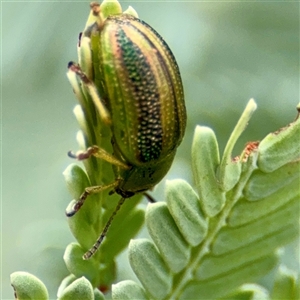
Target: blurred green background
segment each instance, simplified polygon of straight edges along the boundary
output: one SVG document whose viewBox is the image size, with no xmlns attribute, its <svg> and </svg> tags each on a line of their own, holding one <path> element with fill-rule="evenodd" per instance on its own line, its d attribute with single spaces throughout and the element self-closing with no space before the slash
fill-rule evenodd
<svg viewBox="0 0 300 300">
<path fill-rule="evenodd" d="M 72 112 L 76 100 L 65 74 L 69 60 L 77 61 L 76 46 L 78 34 L 83 28 L 89 12 L 89 2 L 40 2 L 2 2 L 2 134 L 2 289 L 2 299 L 13 299 L 13 291 L 9 282 L 9 274 L 15 271 L 29 271 L 41 278 L 46 284 L 50 292 L 51 298 L 55 298 L 58 286 L 63 277 L 68 274 L 62 258 L 65 246 L 74 239 L 69 232 L 64 212 L 65 208 L 71 199 L 65 187 L 62 171 L 73 161 L 65 155 L 69 149 L 77 150 L 75 135 L 78 128 Z M 192 184 L 190 169 L 190 148 L 195 124 L 207 125 L 214 129 L 220 144 L 220 152 L 224 149 L 225 143 L 248 100 L 252 97 L 256 99 L 258 107 L 245 133 L 238 143 L 235 154 L 239 153 L 248 140 L 260 140 L 268 133 L 281 127 L 292 121 L 296 114 L 295 108 L 299 100 L 299 2 L 171 2 L 121 1 L 124 10 L 131 4 L 138 12 L 140 17 L 157 30 L 165 39 L 174 53 L 180 67 L 185 89 L 188 123 L 185 139 L 179 149 L 174 165 L 166 178 L 184 177 Z M 287 265 L 293 268 L 298 251 L 297 242 L 288 248 L 284 258 Z M 156 199 L 163 200 L 163 181 L 154 192 Z M 120 265 L 120 279 L 128 278 L 128 265 Z"/>
</svg>

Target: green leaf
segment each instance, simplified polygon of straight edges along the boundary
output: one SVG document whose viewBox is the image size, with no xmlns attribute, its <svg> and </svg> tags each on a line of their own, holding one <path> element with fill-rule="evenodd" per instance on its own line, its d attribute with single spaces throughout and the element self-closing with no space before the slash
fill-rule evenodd
<svg viewBox="0 0 300 300">
<path fill-rule="evenodd" d="M 84 277 L 82 277 L 76 280 L 67 287 L 65 289 L 61 294 L 59 300 L 83 300 L 81 299 L 90 300 L 94 300 L 94 294 L 93 289 L 91 283 Z"/>
<path fill-rule="evenodd" d="M 19 300 L 27 300 L 31 299 L 34 300 L 40 299 L 38 300 L 45 300 L 49 299 L 49 297 L 47 289 L 42 281 L 33 275 L 29 273 L 25 272 L 15 272 L 10 275 L 11 284 L 15 292 L 15 297 Z"/>
<path fill-rule="evenodd" d="M 277 265 L 278 261 L 278 257 L 275 255 L 271 255 L 266 257 L 262 258 L 247 265 L 242 266 L 236 270 L 222 276 L 206 281 L 196 281 L 194 280 L 188 281 L 184 287 L 179 299 L 193 299 L 196 295 L 200 295 L 198 299 L 210 299 L 220 297 L 227 294 L 235 288 L 246 282 L 251 282 L 259 278 L 262 274 L 270 271 Z"/>
<path fill-rule="evenodd" d="M 268 135 L 259 145 L 259 152 L 258 167 L 264 172 L 271 172 L 292 161 L 298 160 L 300 155 L 299 145 L 300 127 L 300 120 L 299 115 L 295 122 L 289 124 L 288 126 Z"/>
<path fill-rule="evenodd" d="M 129 300 L 133 299 L 146 300 L 148 299 L 143 288 L 133 281 L 129 280 L 126 280 L 114 285 L 113 286 L 113 291 L 112 295 L 113 299 L 118 300 Z"/>
<path fill-rule="evenodd" d="M 186 241 L 193 246 L 198 245 L 204 238 L 207 233 L 208 224 L 203 212 L 200 207 L 198 197 L 190 185 L 186 182 L 182 180 L 178 179 L 179 180 L 167 181 L 166 186 L 166 200 L 169 210 L 177 225 L 179 230 Z M 187 198 L 190 201 L 186 201 Z"/>
<path fill-rule="evenodd" d="M 146 215 L 146 222 L 148 230 L 152 238 L 159 250 L 164 260 L 172 271 L 176 273 L 183 269 L 187 264 L 190 258 L 190 250 L 188 244 L 184 241 L 183 237 L 177 227 L 168 209 L 166 203 L 159 203 L 149 204 Z"/>
<path fill-rule="evenodd" d="M 63 279 L 58 289 L 57 296 L 59 298 L 60 298 L 65 288 L 68 286 L 77 279 L 75 275 L 71 274 L 69 275 Z"/>
<path fill-rule="evenodd" d="M 171 289 L 172 281 L 171 275 L 167 267 L 153 243 L 145 239 L 140 239 L 135 241 L 131 241 L 129 247 L 129 257 L 130 263 L 135 273 L 145 288 L 151 296 L 155 299 L 160 299 L 165 298 Z M 123 289 L 131 289 L 127 286 L 131 284 L 125 281 Z M 114 289 L 113 292 L 114 295 Z"/>
<path fill-rule="evenodd" d="M 229 161 L 228 157 L 218 159 L 218 146 L 212 129 L 197 126 L 192 147 L 192 164 L 198 195 L 188 183 L 182 180 L 168 181 L 166 189 L 166 203 L 149 204 L 146 213 L 146 222 L 149 233 L 154 243 L 144 239 L 132 241 L 129 250 L 129 258 L 131 266 L 141 283 L 148 298 L 161 299 L 270 299 L 270 292 L 254 283 L 278 265 L 280 258 L 278 248 L 283 247 L 299 236 L 299 216 L 300 202 L 299 177 L 300 143 L 292 147 L 298 147 L 299 157 L 292 156 L 282 165 L 267 173 L 262 171 L 257 162 L 260 156 L 259 142 L 248 143 L 239 157 L 233 161 L 241 166 L 237 169 L 229 163 L 219 163 Z M 292 295 L 295 300 L 296 288 L 295 278 L 285 273 L 277 276 L 273 294 Z M 285 136 L 285 141 L 292 141 L 298 139 L 298 131 L 291 127 L 297 126 L 297 121 L 289 125 L 289 134 Z M 127 298 L 133 283 L 125 281 L 118 283 Z M 252 99 L 242 117 L 248 121 L 254 109 L 249 109 L 249 105 L 255 106 Z M 235 129 L 235 136 L 244 129 L 245 122 L 240 122 Z M 232 139 L 229 143 L 226 156 L 233 150 Z M 289 149 L 289 143 L 285 142 L 285 147 Z M 222 188 L 218 185 L 222 177 Z M 138 290 L 143 289 L 133 285 Z M 236 176 L 230 173 L 237 172 Z"/>
<path fill-rule="evenodd" d="M 281 209 L 288 208 L 291 204 L 289 203 L 294 203 L 296 210 L 299 197 L 299 192 L 298 188 L 299 186 L 299 182 L 297 179 L 283 187 L 274 194 L 270 194 L 268 197 L 262 198 L 255 202 L 249 201 L 245 198 L 241 198 L 239 202 L 237 203 L 228 220 L 228 224 L 233 227 L 240 226 L 248 223 L 262 217 L 267 217 L 267 215 L 273 212 L 283 210 Z"/>
<path fill-rule="evenodd" d="M 101 293 L 98 289 L 94 289 L 94 300 L 105 300 L 105 298 L 103 294 L 104 293 Z"/>
<path fill-rule="evenodd" d="M 203 210 L 204 210 L 207 215 L 212 217 L 219 213 L 225 202 L 225 193 L 221 190 L 216 178 L 216 171 L 220 163 L 218 144 L 214 133 L 209 127 L 197 126 L 195 130 L 192 148 L 192 166 L 195 182 L 199 196 L 199 200 Z"/>
<path fill-rule="evenodd" d="M 280 266 L 276 276 L 274 285 L 271 296 L 272 299 L 297 299 L 297 289 L 296 278 L 296 274 L 284 266 Z"/>
<path fill-rule="evenodd" d="M 241 267 L 245 264 L 250 264 L 254 261 L 262 257 L 266 256 L 274 251 L 274 248 L 287 244 L 294 239 L 298 232 L 295 227 L 290 226 L 282 230 L 275 234 L 270 236 L 266 236 L 263 240 L 247 245 L 247 247 L 243 247 L 236 250 L 223 255 L 217 256 L 212 256 L 214 255 L 204 257 L 199 268 L 195 274 L 195 278 L 199 279 L 204 280 L 211 278 L 231 272 Z"/>
<path fill-rule="evenodd" d="M 276 192 L 283 189 L 291 183 L 299 182 L 299 178 L 300 174 L 299 170 L 300 168 L 300 161 L 294 161 L 296 162 L 288 163 L 272 172 L 267 174 L 259 170 L 255 170 L 249 179 L 244 191 L 245 197 L 248 200 L 253 200 L 251 201 L 259 200 L 268 196 L 272 196 Z M 296 189 L 291 188 L 292 192 Z"/>
<path fill-rule="evenodd" d="M 294 227 L 297 219 L 299 215 L 299 199 L 295 199 L 294 201 L 290 202 L 284 207 L 281 208 L 281 209 L 248 223 L 243 226 L 235 227 L 231 227 L 227 226 L 221 229 L 217 237 L 214 242 L 212 249 L 212 253 L 216 255 L 221 255 L 223 254 L 239 248 L 244 247 L 250 244 L 260 242 L 263 238 L 272 236 L 277 234 L 282 229 L 290 226 Z M 284 220 L 284 223 L 281 221 Z"/>
<path fill-rule="evenodd" d="M 229 295 L 221 299 L 228 300 L 270 300 L 269 293 L 265 288 L 256 284 L 244 284 L 239 288 L 235 291 Z"/>
<path fill-rule="evenodd" d="M 75 199 L 79 198 L 82 192 L 85 187 L 90 185 L 91 184 L 86 174 L 82 168 L 75 164 L 72 164 L 67 167 L 63 173 L 67 187 L 70 193 Z"/>
<path fill-rule="evenodd" d="M 67 246 L 67 247 L 65 251 L 64 258 L 68 270 L 78 278 L 82 276 L 86 277 L 93 285 L 94 287 L 99 281 L 99 273 L 98 269 L 99 269 L 97 262 L 93 259 L 87 260 L 83 260 L 82 257 L 85 252 L 85 250 L 81 248 L 80 244 L 72 243 Z"/>
</svg>

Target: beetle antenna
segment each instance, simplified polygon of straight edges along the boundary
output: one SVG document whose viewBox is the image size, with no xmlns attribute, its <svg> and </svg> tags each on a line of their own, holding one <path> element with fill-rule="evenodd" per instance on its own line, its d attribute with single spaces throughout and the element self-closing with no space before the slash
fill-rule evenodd
<svg viewBox="0 0 300 300">
<path fill-rule="evenodd" d="M 119 201 L 114 211 L 107 222 L 101 234 L 91 249 L 90 249 L 83 255 L 83 259 L 86 260 L 90 259 L 96 252 L 99 248 L 104 238 L 105 237 L 112 222 L 112 221 L 117 213 L 124 202 L 126 198 L 122 197 Z"/>
<path fill-rule="evenodd" d="M 144 195 L 147 199 L 149 203 L 156 203 L 156 201 L 151 195 L 146 192 L 144 192 Z"/>
</svg>

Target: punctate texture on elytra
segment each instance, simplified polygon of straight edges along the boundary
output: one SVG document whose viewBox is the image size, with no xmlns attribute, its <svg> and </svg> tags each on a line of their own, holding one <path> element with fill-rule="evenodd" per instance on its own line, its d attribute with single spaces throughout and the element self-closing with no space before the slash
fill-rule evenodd
<svg viewBox="0 0 300 300">
<path fill-rule="evenodd" d="M 119 151 L 128 163 L 135 165 L 150 163 L 163 159 L 176 150 L 183 137 L 186 123 L 186 116 L 181 78 L 177 64 L 173 55 L 168 46 L 157 32 L 144 22 L 130 15 L 123 14 L 107 18 L 100 33 L 100 39 L 99 54 L 100 62 L 99 66 L 103 80 L 104 95 L 112 118 L 114 140 Z"/>
</svg>

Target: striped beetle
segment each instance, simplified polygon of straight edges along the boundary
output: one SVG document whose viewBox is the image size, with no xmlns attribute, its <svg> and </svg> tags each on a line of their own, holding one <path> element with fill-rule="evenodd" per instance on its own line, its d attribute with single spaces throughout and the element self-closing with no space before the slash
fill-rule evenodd
<svg viewBox="0 0 300 300">
<path fill-rule="evenodd" d="M 100 192 L 106 189 L 110 189 L 120 195 L 121 199 L 94 246 L 84 255 L 83 259 L 88 259 L 96 252 L 105 236 L 114 216 L 126 199 L 131 197 L 137 193 L 144 193 L 150 201 L 152 197 L 145 192 L 160 182 L 168 171 L 173 161 L 177 148 L 181 142 L 185 131 L 186 123 L 186 114 L 182 83 L 178 66 L 172 53 L 168 46 L 159 34 L 149 25 L 132 15 L 123 13 L 109 16 L 105 18 L 100 17 L 101 7 L 94 2 L 91 6 L 96 21 L 85 29 L 82 35 L 86 38 L 96 34 L 99 38 L 97 62 L 90 60 L 90 69 L 97 70 L 88 74 L 82 71 L 81 66 L 73 62 L 69 63 L 69 73 L 73 73 L 90 95 L 101 118 L 111 129 L 113 154 L 95 145 L 82 152 L 75 154 L 70 152 L 69 156 L 82 160 L 94 156 L 102 159 L 110 163 L 114 166 L 115 181 L 107 185 L 92 187 L 87 187 L 76 203 L 66 213 L 68 217 L 72 216 L 80 209 L 88 195 Z M 78 51 L 84 51 L 81 44 Z"/>
</svg>

